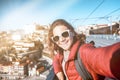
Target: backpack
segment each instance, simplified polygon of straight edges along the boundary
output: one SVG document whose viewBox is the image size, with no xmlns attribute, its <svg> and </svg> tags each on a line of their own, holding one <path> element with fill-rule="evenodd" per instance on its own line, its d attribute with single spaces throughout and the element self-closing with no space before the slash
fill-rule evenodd
<svg viewBox="0 0 120 80">
<path fill-rule="evenodd" d="M 78 72 L 82 78 L 82 80 L 93 80 L 92 76 L 91 75 L 84 66 L 85 65 L 81 62 L 83 61 L 81 60 L 79 51 L 77 49 L 77 54 L 75 60 L 74 59 L 75 65 L 75 66 Z M 78 48 L 79 50 L 79 47 Z"/>
</svg>

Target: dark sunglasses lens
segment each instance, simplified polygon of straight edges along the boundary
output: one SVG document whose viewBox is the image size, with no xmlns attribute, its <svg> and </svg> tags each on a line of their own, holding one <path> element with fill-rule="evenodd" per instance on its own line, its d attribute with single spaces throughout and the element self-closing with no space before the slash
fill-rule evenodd
<svg viewBox="0 0 120 80">
<path fill-rule="evenodd" d="M 55 42 L 59 40 L 59 36 L 55 36 L 54 38 L 53 36 L 53 39 Z"/>
<path fill-rule="evenodd" d="M 62 33 L 63 38 L 64 37 L 68 37 L 69 35 L 68 31 L 66 31 Z"/>
</svg>

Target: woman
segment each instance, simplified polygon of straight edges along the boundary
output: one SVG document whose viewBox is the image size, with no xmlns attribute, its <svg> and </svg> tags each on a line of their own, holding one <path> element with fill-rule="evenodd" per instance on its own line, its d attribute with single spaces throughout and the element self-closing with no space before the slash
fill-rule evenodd
<svg viewBox="0 0 120 80">
<path fill-rule="evenodd" d="M 85 44 L 85 40 L 83 40 L 83 36 L 76 33 L 73 27 L 66 21 L 62 19 L 57 19 L 59 20 L 54 21 L 51 26 L 49 32 L 48 39 L 49 37 L 49 44 L 51 52 L 52 53 L 56 52 L 56 54 L 54 54 L 53 63 L 54 71 L 57 76 L 59 79 L 60 80 L 65 80 L 65 78 L 68 80 L 82 80 L 82 78 L 77 71 L 75 67 L 75 63 L 74 62 L 77 50 L 80 44 L 80 48 L 78 50 L 80 54 L 80 57 L 85 67 L 89 72 L 92 76 L 94 80 L 104 80 L 104 77 L 102 76 L 107 76 L 109 77 L 116 78 L 120 79 L 120 46 L 120 42 L 117 43 L 110 46 L 104 47 L 96 48 L 91 44 Z"/>
</svg>

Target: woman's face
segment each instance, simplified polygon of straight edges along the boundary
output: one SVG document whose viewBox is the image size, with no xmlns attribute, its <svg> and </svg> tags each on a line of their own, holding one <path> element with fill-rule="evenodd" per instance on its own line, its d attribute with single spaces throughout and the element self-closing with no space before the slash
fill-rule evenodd
<svg viewBox="0 0 120 80">
<path fill-rule="evenodd" d="M 56 26 L 53 30 L 53 35 L 52 40 L 60 47 L 65 50 L 69 50 L 73 42 L 73 36 L 74 36 L 72 32 L 65 26 L 63 25 L 60 25 Z"/>
</svg>

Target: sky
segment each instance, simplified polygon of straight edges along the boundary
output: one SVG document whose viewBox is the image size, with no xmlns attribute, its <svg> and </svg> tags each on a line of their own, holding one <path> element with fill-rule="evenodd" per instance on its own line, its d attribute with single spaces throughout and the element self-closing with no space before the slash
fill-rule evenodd
<svg viewBox="0 0 120 80">
<path fill-rule="evenodd" d="M 8 30 L 23 29 L 25 25 L 37 24 L 44 25 L 50 25 L 54 20 L 59 19 L 64 19 L 68 21 L 70 23 L 75 27 L 79 26 L 80 25 L 82 26 L 92 24 L 101 24 L 99 23 L 107 24 L 111 23 L 113 21 L 119 21 L 120 19 L 120 0 L 0 0 L 0 30 Z"/>
</svg>

